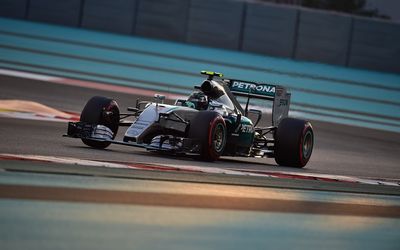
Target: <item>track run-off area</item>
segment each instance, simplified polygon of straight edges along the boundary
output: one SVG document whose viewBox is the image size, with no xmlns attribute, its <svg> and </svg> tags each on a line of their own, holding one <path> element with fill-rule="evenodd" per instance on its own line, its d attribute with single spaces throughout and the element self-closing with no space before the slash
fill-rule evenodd
<svg viewBox="0 0 400 250">
<path fill-rule="evenodd" d="M 0 242 L 4 249 L 59 249 L 74 248 L 97 249 L 166 249 L 266 249 L 310 248 L 339 249 L 398 249 L 400 242 L 400 111 L 400 76 L 396 75 L 278 59 L 249 54 L 133 37 L 124 36 L 0 18 L 0 25 L 0 171 Z M 283 84 L 292 90 L 293 104 L 291 115 L 311 119 L 315 132 L 315 147 L 310 163 L 302 170 L 276 165 L 273 159 L 223 157 L 219 161 L 210 163 L 191 158 L 155 154 L 142 149 L 113 145 L 104 151 L 88 148 L 78 140 L 63 137 L 69 120 L 75 120 L 88 99 L 96 94 L 116 99 L 122 110 L 134 105 L 136 99 L 151 100 L 154 93 L 165 94 L 170 102 L 191 92 L 191 88 L 203 79 L 197 72 L 206 69 L 220 71 L 230 77 Z"/>
</svg>

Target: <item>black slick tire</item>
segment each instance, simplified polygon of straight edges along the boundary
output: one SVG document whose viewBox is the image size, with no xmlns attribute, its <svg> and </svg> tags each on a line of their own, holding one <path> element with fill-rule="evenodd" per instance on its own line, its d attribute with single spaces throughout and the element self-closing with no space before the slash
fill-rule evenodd
<svg viewBox="0 0 400 250">
<path fill-rule="evenodd" d="M 98 96 L 94 96 L 87 102 L 82 112 L 79 121 L 89 123 L 93 125 L 103 125 L 109 128 L 113 132 L 114 138 L 118 131 L 119 121 L 119 109 L 118 104 L 114 100 L 104 97 Z M 107 147 L 112 143 L 108 142 L 104 142 L 96 141 L 88 139 L 82 139 L 82 142 L 87 145 L 94 148 L 103 149 Z"/>
<path fill-rule="evenodd" d="M 188 137 L 200 141 L 200 154 L 202 159 L 206 161 L 215 161 L 223 154 L 226 144 L 227 134 L 227 130 L 225 122 L 221 115 L 213 111 L 199 111 L 197 115 L 194 119 L 190 121 L 190 127 Z"/>
<path fill-rule="evenodd" d="M 310 123 L 307 121 L 291 118 L 284 118 L 280 123 L 276 131 L 275 136 L 275 143 L 274 150 L 275 160 L 278 165 L 300 168 L 304 167 L 308 162 L 311 156 L 313 148 L 314 142 L 314 136 L 313 129 Z"/>
</svg>

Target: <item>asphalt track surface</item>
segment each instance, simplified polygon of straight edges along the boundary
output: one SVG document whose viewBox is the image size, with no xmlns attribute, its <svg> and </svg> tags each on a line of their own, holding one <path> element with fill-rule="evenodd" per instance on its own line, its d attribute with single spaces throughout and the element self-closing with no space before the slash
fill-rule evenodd
<svg viewBox="0 0 400 250">
<path fill-rule="evenodd" d="M 399 202 L 390 202 L 396 206 L 386 205 L 376 197 L 354 196 L 348 195 L 343 198 L 334 193 L 332 198 L 340 200 L 332 203 L 316 201 L 306 202 L 292 200 L 291 195 L 310 198 L 308 193 L 260 190 L 255 188 L 214 185 L 157 182 L 80 176 L 58 176 L 6 173 L 1 180 L 11 182 L 15 178 L 33 186 L 1 186 L 0 212 L 2 249 L 206 249 L 392 249 L 398 249 L 399 237 Z M 84 188 L 56 187 L 50 188 L 45 185 L 80 186 Z M 321 194 L 326 201 L 329 194 Z M 157 188 L 164 194 L 155 193 Z M 98 190 L 94 189 L 97 185 L 103 188 Z M 34 186 L 35 180 L 41 187 Z M 149 192 L 146 188 L 151 187 L 153 192 Z M 146 192 L 139 192 L 145 188 Z"/>
<path fill-rule="evenodd" d="M 400 134 L 396 133 L 322 122 L 312 121 L 315 133 L 315 145 L 312 157 L 305 169 L 296 169 L 277 166 L 273 159 L 260 159 L 224 157 L 220 160 L 213 163 L 198 161 L 188 157 L 161 156 L 141 149 L 115 145 L 111 145 L 107 150 L 98 150 L 86 147 L 78 140 L 60 137 L 66 130 L 66 124 L 61 123 L 5 118 L 0 118 L 1 124 L 0 136 L 3 142 L 0 146 L 0 153 L 31 154 L 74 157 L 84 159 L 131 162 L 147 162 L 165 164 L 205 166 L 224 168 L 230 168 L 289 171 L 297 171 L 303 173 L 318 173 L 382 179 L 396 180 L 400 179 Z M 4 76 L 0 76 L 1 88 L 0 99 L 15 99 L 35 101 L 62 110 L 80 112 L 88 99 L 95 95 L 99 95 L 111 97 L 118 101 L 121 110 L 125 110 L 128 106 L 133 106 L 137 98 L 144 100 L 149 98 L 119 93 L 55 84 L 33 80 Z M 120 137 L 123 133 L 124 128 L 120 128 Z"/>
</svg>

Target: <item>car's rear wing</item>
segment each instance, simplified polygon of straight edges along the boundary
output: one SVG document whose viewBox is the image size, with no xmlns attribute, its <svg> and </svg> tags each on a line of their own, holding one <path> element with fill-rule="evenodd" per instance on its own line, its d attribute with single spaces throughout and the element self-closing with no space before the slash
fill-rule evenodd
<svg viewBox="0 0 400 250">
<path fill-rule="evenodd" d="M 246 81 L 234 79 L 229 79 L 223 78 L 223 74 L 217 72 L 209 71 L 201 71 L 201 74 L 208 76 L 207 80 L 211 81 L 215 77 L 220 78 L 223 82 L 227 84 L 229 88 L 231 93 L 237 96 L 247 97 L 248 99 L 246 106 L 246 113 L 250 98 L 254 98 L 259 99 L 268 100 L 273 102 L 272 113 L 272 125 L 277 127 L 282 119 L 288 117 L 290 102 L 291 95 L 285 87 L 277 85 L 273 85 L 265 83 L 259 83 L 250 81 Z"/>
<path fill-rule="evenodd" d="M 263 84 L 253 82 L 245 81 L 230 79 L 225 79 L 229 81 L 228 85 L 232 93 L 238 96 L 242 96 L 246 97 L 250 95 L 252 97 L 262 99 L 270 100 L 274 101 L 276 89 L 277 85 Z"/>
<path fill-rule="evenodd" d="M 273 102 L 272 113 L 272 126 L 278 126 L 282 119 L 288 117 L 290 102 L 291 94 L 287 91 L 285 87 L 277 85 L 273 85 L 265 83 L 258 83 L 249 81 L 245 81 L 233 79 L 223 79 L 228 82 L 228 86 L 233 95 L 245 97 L 260 99 L 272 101 Z"/>
</svg>

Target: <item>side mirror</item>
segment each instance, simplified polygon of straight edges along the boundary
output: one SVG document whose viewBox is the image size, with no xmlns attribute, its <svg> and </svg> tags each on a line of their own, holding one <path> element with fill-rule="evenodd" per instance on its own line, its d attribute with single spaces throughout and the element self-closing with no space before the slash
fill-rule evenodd
<svg viewBox="0 0 400 250">
<path fill-rule="evenodd" d="M 261 119 L 262 115 L 262 111 L 253 109 L 251 109 L 247 112 L 250 114 L 253 114 L 257 116 L 256 121 L 254 122 L 254 126 L 255 128 Z"/>
<path fill-rule="evenodd" d="M 135 106 L 138 111 L 140 111 L 144 109 L 150 102 L 146 101 L 140 101 L 140 99 L 137 99 L 136 102 L 136 106 Z"/>
<path fill-rule="evenodd" d="M 135 113 L 139 111 L 139 109 L 137 108 L 132 107 L 128 107 L 127 110 L 127 111 L 131 112 L 135 112 Z"/>
<path fill-rule="evenodd" d="M 176 106 L 184 106 L 184 105 L 186 101 L 187 100 L 181 99 L 177 99 L 174 104 Z"/>
<path fill-rule="evenodd" d="M 156 94 L 154 96 L 155 102 L 158 104 L 159 103 L 163 104 L 165 99 L 165 96 L 164 95 Z"/>
</svg>

